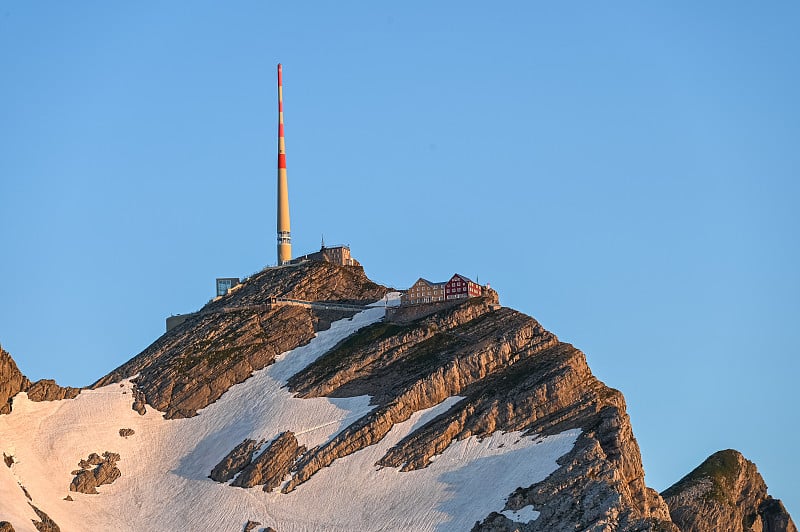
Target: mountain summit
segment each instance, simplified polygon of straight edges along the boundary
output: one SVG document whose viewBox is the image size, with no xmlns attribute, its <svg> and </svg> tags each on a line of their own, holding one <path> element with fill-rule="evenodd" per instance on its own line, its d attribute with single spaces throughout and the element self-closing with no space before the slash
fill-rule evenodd
<svg viewBox="0 0 800 532">
<path fill-rule="evenodd" d="M 753 465 L 734 451 L 720 452 L 662 495 L 646 486 L 639 448 L 632 431 L 623 395 L 594 378 L 582 352 L 544 329 L 535 319 L 500 305 L 496 293 L 441 303 L 396 308 L 398 293 L 367 279 L 361 267 L 308 261 L 297 265 L 265 269 L 202 308 L 125 364 L 82 391 L 41 384 L 51 391 L 43 394 L 22 375 L 7 353 L 0 352 L 0 443 L 6 467 L 0 473 L 0 530 L 330 530 L 532 531 L 575 530 L 671 531 L 695 530 L 795 531 L 794 525 L 780 502 L 770 498 Z"/>
</svg>

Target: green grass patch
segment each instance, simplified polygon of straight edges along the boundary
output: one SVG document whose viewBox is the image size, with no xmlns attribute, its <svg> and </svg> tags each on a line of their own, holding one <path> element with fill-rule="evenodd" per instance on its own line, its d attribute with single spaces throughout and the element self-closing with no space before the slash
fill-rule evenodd
<svg viewBox="0 0 800 532">
<path fill-rule="evenodd" d="M 439 332 L 433 336 L 413 346 L 405 356 L 396 363 L 404 365 L 409 365 L 416 367 L 430 368 L 437 365 L 439 361 L 445 358 L 443 355 L 466 346 L 465 341 L 447 332 Z"/>
</svg>

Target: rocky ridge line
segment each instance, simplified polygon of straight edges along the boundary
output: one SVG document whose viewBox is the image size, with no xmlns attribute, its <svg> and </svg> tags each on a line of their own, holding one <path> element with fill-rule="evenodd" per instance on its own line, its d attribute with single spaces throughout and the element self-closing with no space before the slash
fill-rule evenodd
<svg viewBox="0 0 800 532">
<path fill-rule="evenodd" d="M 166 419 L 190 417 L 216 400 L 233 385 L 243 382 L 255 372 L 271 364 L 279 354 L 308 343 L 318 331 L 327 329 L 332 321 L 351 316 L 353 312 L 311 309 L 294 306 L 268 306 L 272 298 L 279 297 L 311 301 L 322 301 L 364 304 L 381 299 L 389 290 L 369 280 L 360 267 L 311 262 L 290 267 L 268 268 L 246 280 L 231 293 L 208 304 L 197 314 L 163 335 L 144 351 L 95 383 L 95 388 L 135 375 L 134 409 L 144 414 L 146 403 L 163 412 Z"/>
</svg>

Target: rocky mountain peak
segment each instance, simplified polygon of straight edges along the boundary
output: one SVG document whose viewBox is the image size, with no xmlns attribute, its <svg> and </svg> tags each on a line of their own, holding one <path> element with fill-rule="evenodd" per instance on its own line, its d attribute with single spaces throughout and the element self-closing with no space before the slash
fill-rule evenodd
<svg viewBox="0 0 800 532">
<path fill-rule="evenodd" d="M 797 532 L 796 527 L 780 501 L 772 498 L 767 493 L 767 487 L 756 466 L 736 450 L 729 449 L 714 453 L 690 473 L 662 493 L 670 509 L 671 519 L 685 532 L 716 530 L 727 530 L 733 532 L 775 532 L 780 531 Z"/>
<path fill-rule="evenodd" d="M 146 403 L 163 412 L 167 419 L 195 416 L 197 411 L 214 402 L 233 385 L 243 382 L 254 372 L 272 363 L 279 354 L 308 343 L 318 331 L 327 329 L 332 321 L 352 316 L 357 310 L 347 310 L 346 305 L 362 305 L 380 300 L 389 290 L 369 280 L 360 266 L 341 266 L 325 262 L 307 262 L 292 266 L 267 268 L 245 280 L 227 295 L 213 300 L 180 325 L 168 331 L 140 354 L 96 382 L 92 387 L 97 388 L 138 374 L 135 409 L 144 414 Z M 278 300 L 316 302 L 314 308 Z M 338 307 L 325 308 L 324 302 L 342 305 Z"/>
</svg>

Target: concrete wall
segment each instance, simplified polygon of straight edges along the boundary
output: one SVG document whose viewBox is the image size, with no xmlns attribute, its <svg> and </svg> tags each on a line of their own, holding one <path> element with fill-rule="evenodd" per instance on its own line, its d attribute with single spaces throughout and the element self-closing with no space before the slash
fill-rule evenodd
<svg viewBox="0 0 800 532">
<path fill-rule="evenodd" d="M 432 314 L 441 310 L 459 305 L 464 300 L 452 300 L 433 303 L 425 303 L 421 304 L 405 305 L 397 307 L 387 307 L 385 321 L 396 323 L 406 323 Z"/>
<path fill-rule="evenodd" d="M 176 327 L 184 322 L 189 318 L 197 314 L 198 313 L 189 313 L 191 314 L 186 314 L 171 316 L 166 319 L 166 331 L 168 331 L 175 327 Z"/>
</svg>

